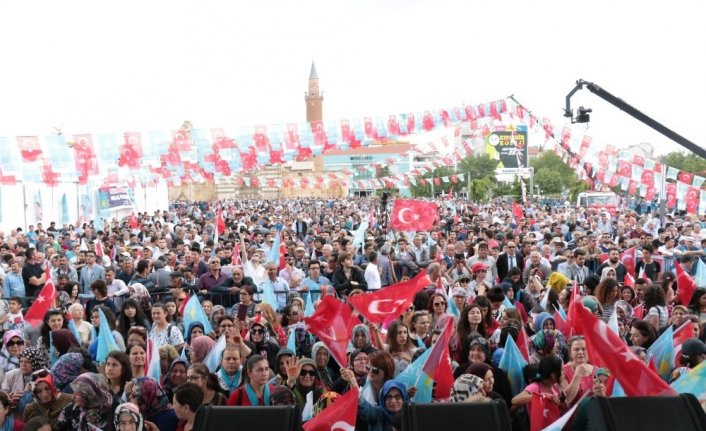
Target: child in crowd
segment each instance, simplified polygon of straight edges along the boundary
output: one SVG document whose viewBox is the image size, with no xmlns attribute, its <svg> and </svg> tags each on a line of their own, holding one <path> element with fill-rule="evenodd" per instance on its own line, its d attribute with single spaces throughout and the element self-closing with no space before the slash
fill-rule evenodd
<svg viewBox="0 0 706 431">
<path fill-rule="evenodd" d="M 21 310 L 22 304 L 22 300 L 20 297 L 14 296 L 7 301 L 7 311 L 4 317 L 0 319 L 0 320 L 4 320 L 3 326 L 3 330 L 6 331 L 15 329 L 20 330 L 24 330 L 27 326 Z"/>
</svg>

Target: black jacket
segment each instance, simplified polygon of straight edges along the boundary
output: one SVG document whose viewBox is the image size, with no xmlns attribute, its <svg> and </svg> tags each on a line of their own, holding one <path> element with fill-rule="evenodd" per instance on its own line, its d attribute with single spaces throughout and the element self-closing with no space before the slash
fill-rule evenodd
<svg viewBox="0 0 706 431">
<path fill-rule="evenodd" d="M 364 273 L 358 268 L 354 266 L 351 270 L 351 278 L 349 279 L 346 277 L 342 267 L 337 268 L 331 279 L 332 285 L 339 295 L 347 295 L 354 289 L 360 289 L 366 292 L 367 288 L 367 283 L 364 277 Z M 357 286 L 350 283 L 353 281 L 357 282 Z"/>
</svg>

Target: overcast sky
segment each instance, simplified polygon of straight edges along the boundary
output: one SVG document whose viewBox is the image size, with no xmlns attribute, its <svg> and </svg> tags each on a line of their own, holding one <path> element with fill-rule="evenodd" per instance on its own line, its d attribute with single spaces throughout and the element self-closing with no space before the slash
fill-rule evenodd
<svg viewBox="0 0 706 431">
<path fill-rule="evenodd" d="M 496 100 L 512 94 L 536 114 L 562 124 L 564 99 L 579 77 L 595 82 L 699 145 L 706 146 L 703 116 L 706 97 L 704 58 L 706 51 L 706 2 L 569 1 L 417 1 L 413 0 L 285 1 L 240 2 L 230 1 L 68 1 L 3 1 L 0 7 L 0 135 L 47 135 L 60 125 L 67 134 L 172 129 L 188 119 L 197 127 L 224 127 L 304 121 L 305 110 L 303 98 L 312 59 L 316 61 L 327 119 L 398 113 Z M 573 106 L 584 105 L 595 110 L 588 130 L 596 145 L 613 144 L 620 147 L 649 141 L 660 153 L 680 148 L 585 90 L 575 96 Z"/>
</svg>

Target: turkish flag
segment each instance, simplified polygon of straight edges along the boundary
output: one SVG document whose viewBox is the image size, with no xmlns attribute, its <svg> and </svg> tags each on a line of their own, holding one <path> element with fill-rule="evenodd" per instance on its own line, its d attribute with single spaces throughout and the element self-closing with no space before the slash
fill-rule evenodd
<svg viewBox="0 0 706 431">
<path fill-rule="evenodd" d="M 667 199 L 666 202 L 667 208 L 672 209 L 676 204 L 677 199 L 676 196 L 677 190 L 676 183 L 666 183 L 665 186 L 665 190 L 667 195 Z"/>
<path fill-rule="evenodd" d="M 139 225 L 138 219 L 134 211 L 133 211 L 130 217 L 129 221 L 129 225 L 132 229 L 136 229 Z"/>
<path fill-rule="evenodd" d="M 681 304 L 687 306 L 689 305 L 692 297 L 697 287 L 691 276 L 685 271 L 679 263 L 675 260 L 676 277 L 677 285 L 677 293 L 679 297 Z"/>
<path fill-rule="evenodd" d="M 338 363 L 342 366 L 346 366 L 347 362 L 346 357 L 346 350 L 350 341 L 351 336 L 352 312 L 350 307 L 346 304 L 330 296 L 324 296 L 316 308 L 312 316 L 305 318 L 305 323 L 309 332 L 320 339 L 324 343 Z"/>
<path fill-rule="evenodd" d="M 546 393 L 532 393 L 532 398 L 530 416 L 530 431 L 536 431 L 543 430 L 561 417 L 561 413 L 557 404 L 554 403 L 552 394 Z"/>
<path fill-rule="evenodd" d="M 682 171 L 678 174 L 678 175 L 677 179 L 681 182 L 691 185 L 694 177 L 694 174 L 688 172 Z"/>
<path fill-rule="evenodd" d="M 676 393 L 658 374 L 651 370 L 634 354 L 628 348 L 625 342 L 609 328 L 607 324 L 594 315 L 586 307 L 575 307 L 576 323 L 582 327 L 582 331 L 586 341 L 589 356 L 593 365 L 600 367 L 606 367 L 610 369 L 613 375 L 616 375 L 627 396 L 648 396 L 675 395 Z"/>
<path fill-rule="evenodd" d="M 129 132 L 124 134 L 124 142 L 120 149 L 120 157 L 118 161 L 118 166 L 126 166 L 131 169 L 140 169 L 140 159 L 142 156 L 142 150 L 141 137 L 139 132 Z"/>
<path fill-rule="evenodd" d="M 681 352 L 682 346 L 685 341 L 691 338 L 695 338 L 695 335 L 693 325 L 691 321 L 687 320 L 678 329 L 674 331 L 673 336 L 673 343 L 675 351 L 675 363 L 680 365 Z"/>
<path fill-rule="evenodd" d="M 285 134 L 285 148 L 289 151 L 296 150 L 300 146 L 298 130 L 298 125 L 295 123 L 287 123 L 287 130 Z"/>
<path fill-rule="evenodd" d="M 635 246 L 626 250 L 620 254 L 620 262 L 626 267 L 627 273 L 633 276 L 635 275 Z"/>
<path fill-rule="evenodd" d="M 634 308 L 633 312 L 636 319 L 642 319 L 644 315 L 644 304 L 640 304 Z"/>
<path fill-rule="evenodd" d="M 407 133 L 410 134 L 414 133 L 416 124 L 415 123 L 415 117 L 414 113 L 410 113 L 408 114 L 407 115 Z"/>
<path fill-rule="evenodd" d="M 330 405 L 329 405 L 311 420 L 303 424 L 304 431 L 322 431 L 345 430 L 354 430 L 355 428 L 358 406 L 358 400 L 359 392 L 358 388 L 353 388 L 338 398 Z"/>
<path fill-rule="evenodd" d="M 226 226 L 225 220 L 222 213 L 222 209 L 218 207 L 217 218 L 217 231 L 222 234 L 225 230 Z"/>
<path fill-rule="evenodd" d="M 515 218 L 516 223 L 520 224 L 519 223 L 524 217 L 522 206 L 518 204 L 519 203 L 513 201 L 512 207 L 512 211 L 513 215 Z"/>
<path fill-rule="evenodd" d="M 24 162 L 34 162 L 38 160 L 42 154 L 42 150 L 40 146 L 39 138 L 36 136 L 17 136 L 17 144 L 19 148 L 22 158 Z"/>
<path fill-rule="evenodd" d="M 517 338 L 517 346 L 525 360 L 529 362 L 529 338 L 525 330 L 523 325 Z M 543 328 L 536 328 L 537 331 L 539 331 Z"/>
<path fill-rule="evenodd" d="M 260 126 L 255 126 L 255 130 L 252 136 L 256 148 L 258 152 L 268 152 L 270 148 L 270 141 L 268 136 L 267 127 L 263 125 L 258 125 Z"/>
<path fill-rule="evenodd" d="M 390 316 L 398 316 L 402 315 L 414 298 L 415 294 L 431 283 L 424 269 L 420 273 L 409 281 L 397 283 L 380 290 L 350 297 L 348 298 L 348 302 L 352 305 L 368 320 L 375 323 L 382 323 Z"/>
<path fill-rule="evenodd" d="M 698 209 L 700 200 L 700 192 L 699 188 L 695 187 L 689 187 L 687 191 L 685 199 L 686 203 L 686 210 L 688 214 L 697 214 Z"/>
<path fill-rule="evenodd" d="M 192 143 L 190 138 L 189 131 L 184 129 L 181 129 L 172 131 L 172 142 L 176 147 L 178 151 L 185 152 L 191 150 Z"/>
<path fill-rule="evenodd" d="M 44 286 L 41 290 L 39 294 L 25 314 L 24 318 L 27 323 L 33 327 L 37 328 L 42 324 L 45 313 L 51 308 L 53 308 L 58 294 L 51 277 L 48 266 L 45 270 L 45 275 L 46 281 Z"/>
<path fill-rule="evenodd" d="M 397 115 L 390 115 L 388 121 L 388 130 L 389 134 L 395 136 L 400 135 L 400 128 L 399 123 L 397 117 Z"/>
<path fill-rule="evenodd" d="M 637 155 L 635 155 L 634 154 L 632 163 L 639 166 L 644 166 L 644 163 L 645 161 L 644 157 Z"/>
<path fill-rule="evenodd" d="M 438 207 L 436 203 L 409 199 L 396 199 L 393 209 L 390 224 L 391 228 L 404 231 L 424 231 L 431 230 L 438 217 Z"/>
<path fill-rule="evenodd" d="M 435 398 L 440 399 L 445 399 L 449 398 L 454 381 L 450 358 L 449 345 L 451 337 L 454 332 L 455 319 L 447 319 L 445 326 L 438 341 L 431 347 L 432 351 L 422 367 L 422 371 L 428 376 L 434 379 L 435 387 Z"/>
<path fill-rule="evenodd" d="M 630 163 L 626 161 L 620 160 L 618 166 L 618 175 L 625 177 L 631 177 L 632 169 L 632 167 Z"/>
<path fill-rule="evenodd" d="M 580 288 L 577 281 L 574 279 L 572 287 L 572 293 L 566 320 L 563 332 L 568 338 L 574 335 L 580 335 L 581 328 L 576 316 L 576 309 L 583 306 L 581 296 Z"/>
</svg>

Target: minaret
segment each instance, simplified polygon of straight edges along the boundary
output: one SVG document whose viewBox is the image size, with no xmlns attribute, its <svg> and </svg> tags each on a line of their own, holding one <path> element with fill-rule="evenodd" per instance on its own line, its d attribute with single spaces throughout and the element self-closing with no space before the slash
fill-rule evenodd
<svg viewBox="0 0 706 431">
<path fill-rule="evenodd" d="M 323 119 L 322 114 L 322 107 L 323 97 L 319 90 L 319 82 L 314 62 L 312 61 L 309 79 L 308 90 L 305 94 L 306 112 L 306 118 L 307 122 L 322 122 Z"/>
</svg>

